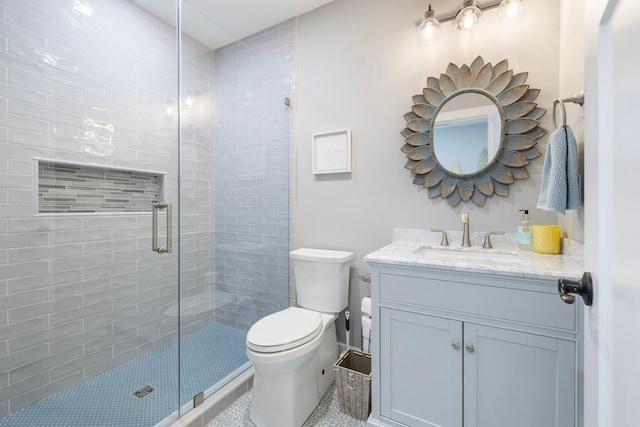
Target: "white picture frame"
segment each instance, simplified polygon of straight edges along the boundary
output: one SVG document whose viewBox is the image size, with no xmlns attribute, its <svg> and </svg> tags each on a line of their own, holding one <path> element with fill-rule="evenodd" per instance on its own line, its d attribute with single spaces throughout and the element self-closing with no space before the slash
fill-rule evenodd
<svg viewBox="0 0 640 427">
<path fill-rule="evenodd" d="M 351 129 L 337 131 L 313 134 L 312 139 L 312 151 L 313 173 L 317 175 L 322 174 L 351 173 Z"/>
</svg>

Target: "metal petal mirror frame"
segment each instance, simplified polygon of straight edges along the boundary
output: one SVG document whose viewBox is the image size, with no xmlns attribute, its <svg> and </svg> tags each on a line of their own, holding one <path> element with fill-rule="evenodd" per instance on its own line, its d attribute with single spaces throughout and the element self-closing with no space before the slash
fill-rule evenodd
<svg viewBox="0 0 640 427">
<path fill-rule="evenodd" d="M 515 74 L 510 70 L 506 58 L 494 65 L 485 62 L 480 55 L 469 66 L 465 64 L 459 67 L 451 62 L 440 78 L 429 77 L 422 94 L 413 96 L 412 111 L 404 115 L 407 125 L 401 133 L 406 140 L 402 150 L 409 159 L 405 165 L 414 175 L 413 183 L 428 188 L 428 198 L 440 197 L 447 200 L 451 207 L 470 200 L 478 206 L 484 205 L 486 198 L 493 195 L 508 196 L 508 186 L 517 180 L 529 178 L 526 167 L 532 160 L 542 155 L 535 146 L 539 138 L 546 134 L 546 130 L 540 127 L 539 119 L 546 113 L 546 109 L 539 108 L 534 101 L 540 93 L 540 89 L 534 89 L 525 83 L 528 76 L 527 72 Z M 471 174 L 461 175 L 448 170 L 440 164 L 433 150 L 433 128 L 438 112 L 452 98 L 466 92 L 478 93 L 486 96 L 494 102 L 500 112 L 502 123 L 500 146 L 497 153 L 485 168 Z"/>
</svg>

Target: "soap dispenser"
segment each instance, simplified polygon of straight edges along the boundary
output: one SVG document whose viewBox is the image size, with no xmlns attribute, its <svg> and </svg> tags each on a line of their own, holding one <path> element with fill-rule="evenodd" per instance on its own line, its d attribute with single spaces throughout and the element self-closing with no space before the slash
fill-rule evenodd
<svg viewBox="0 0 640 427">
<path fill-rule="evenodd" d="M 517 245 L 520 250 L 524 250 L 531 251 L 533 248 L 533 228 L 531 220 L 530 222 L 529 210 L 520 210 L 520 212 L 523 212 L 523 218 L 519 225 L 517 229 Z"/>
</svg>

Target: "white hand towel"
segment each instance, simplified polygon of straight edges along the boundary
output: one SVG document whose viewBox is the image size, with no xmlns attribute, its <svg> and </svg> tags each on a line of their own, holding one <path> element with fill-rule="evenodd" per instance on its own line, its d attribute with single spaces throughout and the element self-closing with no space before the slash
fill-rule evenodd
<svg viewBox="0 0 640 427">
<path fill-rule="evenodd" d="M 543 168 L 541 185 L 537 207 L 544 210 L 565 214 L 565 210 L 578 209 L 580 205 L 580 191 L 578 181 L 578 161 L 577 144 L 572 131 L 569 126 L 562 126 L 556 130 L 549 136 Z"/>
</svg>

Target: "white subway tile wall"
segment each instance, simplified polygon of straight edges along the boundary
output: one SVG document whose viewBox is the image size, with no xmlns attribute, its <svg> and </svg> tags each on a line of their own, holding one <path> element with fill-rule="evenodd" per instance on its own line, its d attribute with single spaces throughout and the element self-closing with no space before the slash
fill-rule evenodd
<svg viewBox="0 0 640 427">
<path fill-rule="evenodd" d="M 178 109 L 176 30 L 126 0 L 92 0 L 93 14 L 84 16 L 71 0 L 0 0 L 0 359 L 0 417 L 177 338 L 178 271 L 176 254 L 161 256 L 150 251 L 150 214 L 33 216 L 38 188 L 34 158 L 111 167 L 163 171 L 165 201 L 177 203 Z M 290 21 L 224 48 L 214 52 L 183 35 L 182 121 L 180 215 L 182 329 L 186 334 L 214 320 L 245 331 L 262 316 L 286 307 L 289 300 L 289 204 L 290 116 L 282 100 L 289 92 L 295 61 L 295 22 Z"/>
<path fill-rule="evenodd" d="M 216 321 L 245 331 L 262 317 L 289 306 L 289 233 L 290 215 L 289 202 L 290 112 L 283 99 L 290 96 L 291 81 L 295 72 L 295 20 L 290 20 L 236 43 L 217 50 L 215 54 L 215 188 L 215 259 Z"/>
</svg>

